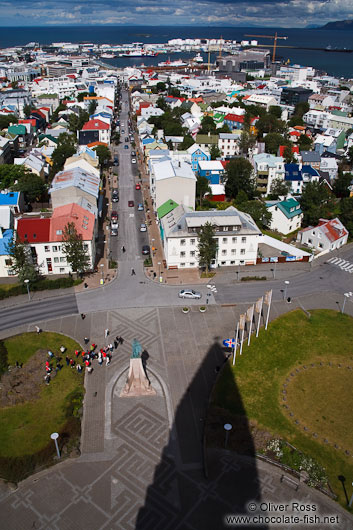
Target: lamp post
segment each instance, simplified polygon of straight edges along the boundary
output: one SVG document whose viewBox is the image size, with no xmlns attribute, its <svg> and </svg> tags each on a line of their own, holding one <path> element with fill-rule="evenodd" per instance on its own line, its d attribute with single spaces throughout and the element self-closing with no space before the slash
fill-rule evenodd
<svg viewBox="0 0 353 530">
<path fill-rule="evenodd" d="M 273 279 L 275 279 L 276 271 L 276 264 L 278 263 L 274 262 L 274 268 L 270 270 L 273 272 Z"/>
<path fill-rule="evenodd" d="M 284 283 L 285 283 L 284 296 L 284 300 L 286 300 L 287 293 L 287 289 L 290 282 L 287 280 L 285 280 Z"/>
<path fill-rule="evenodd" d="M 346 300 L 352 296 L 353 296 L 353 293 L 351 292 L 346 292 L 348 293 L 344 293 L 344 297 L 341 313 L 344 313 L 345 306 Z"/>
<path fill-rule="evenodd" d="M 349 509 L 350 508 L 352 507 L 353 499 L 353 492 L 350 499 L 350 500 L 348 504 Z M 353 483 L 352 481 L 352 485 L 353 487 Z"/>
<path fill-rule="evenodd" d="M 103 285 L 104 281 L 104 264 L 102 263 L 100 264 L 101 270 L 101 282 Z"/>
<path fill-rule="evenodd" d="M 29 279 L 25 279 L 24 282 L 26 284 L 28 296 L 29 302 L 31 299 L 29 287 L 29 281 L 30 281 Z"/>
<path fill-rule="evenodd" d="M 61 458 L 60 451 L 59 449 L 57 440 L 59 436 L 59 434 L 55 432 L 56 433 L 52 433 L 51 436 L 50 436 L 52 440 L 54 440 L 57 453 L 58 460 L 59 459 Z"/>
<path fill-rule="evenodd" d="M 161 278 L 160 271 L 161 262 L 158 262 L 158 268 L 159 282 L 161 282 Z"/>
<path fill-rule="evenodd" d="M 227 446 L 229 434 L 230 430 L 231 432 L 232 426 L 232 425 L 228 423 L 226 423 L 225 425 L 224 423 L 224 428 L 226 432 L 225 435 L 225 449 Z"/>
</svg>

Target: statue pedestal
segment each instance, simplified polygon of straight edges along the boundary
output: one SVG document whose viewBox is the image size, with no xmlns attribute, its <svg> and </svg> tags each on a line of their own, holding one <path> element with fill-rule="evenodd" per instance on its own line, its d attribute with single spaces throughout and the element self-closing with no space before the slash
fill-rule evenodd
<svg viewBox="0 0 353 530">
<path fill-rule="evenodd" d="M 142 358 L 130 358 L 130 364 L 129 371 L 126 384 L 119 397 L 128 397 L 147 396 L 151 396 L 156 395 L 156 391 L 152 387 L 146 376 L 142 363 Z"/>
</svg>

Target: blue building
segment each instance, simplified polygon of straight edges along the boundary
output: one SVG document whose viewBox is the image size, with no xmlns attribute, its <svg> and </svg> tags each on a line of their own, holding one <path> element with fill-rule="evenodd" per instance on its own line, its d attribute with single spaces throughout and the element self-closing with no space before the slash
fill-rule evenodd
<svg viewBox="0 0 353 530">
<path fill-rule="evenodd" d="M 199 176 L 205 177 L 209 180 L 210 184 L 222 184 L 223 182 L 224 167 L 220 161 L 213 161 L 198 161 L 198 168 L 199 166 L 198 172 Z"/>
<path fill-rule="evenodd" d="M 194 144 L 188 148 L 187 151 L 191 156 L 191 162 L 192 170 L 196 173 L 199 169 L 199 161 L 210 161 L 211 157 L 210 152 L 207 150 L 209 149 L 201 148 L 198 144 Z"/>
</svg>

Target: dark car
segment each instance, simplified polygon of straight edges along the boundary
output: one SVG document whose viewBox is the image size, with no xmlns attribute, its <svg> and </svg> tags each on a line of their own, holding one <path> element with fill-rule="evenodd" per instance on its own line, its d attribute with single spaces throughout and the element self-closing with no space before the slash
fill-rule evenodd
<svg viewBox="0 0 353 530">
<path fill-rule="evenodd" d="M 144 245 L 142 248 L 142 254 L 145 255 L 149 255 L 150 253 L 150 247 L 148 245 Z"/>
<path fill-rule="evenodd" d="M 111 215 L 111 221 L 113 222 L 117 222 L 118 220 L 118 212 L 116 210 L 112 210 Z"/>
<path fill-rule="evenodd" d="M 129 138 L 127 137 L 125 137 L 125 142 L 129 142 Z"/>
<path fill-rule="evenodd" d="M 124 149 L 129 149 L 129 147 L 130 146 L 126 145 L 125 144 Z"/>
<path fill-rule="evenodd" d="M 119 194 L 118 189 L 113 189 L 112 192 L 112 202 L 118 202 L 119 200 Z"/>
<path fill-rule="evenodd" d="M 136 157 L 136 152 L 135 151 L 131 151 L 131 157 Z"/>
<path fill-rule="evenodd" d="M 129 200 L 128 203 L 128 207 L 134 207 L 134 201 L 133 200 Z"/>
<path fill-rule="evenodd" d="M 119 166 L 119 161 L 118 157 L 115 157 L 113 162 L 113 166 Z"/>
</svg>

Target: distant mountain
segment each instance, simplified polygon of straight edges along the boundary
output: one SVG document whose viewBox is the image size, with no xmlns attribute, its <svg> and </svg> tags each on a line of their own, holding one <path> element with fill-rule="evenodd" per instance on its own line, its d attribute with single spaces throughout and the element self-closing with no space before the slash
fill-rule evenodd
<svg viewBox="0 0 353 530">
<path fill-rule="evenodd" d="M 349 30 L 353 31 L 353 19 L 349 19 L 351 20 L 346 20 L 340 21 L 330 22 L 325 25 L 320 27 L 319 29 L 345 30 Z"/>
<path fill-rule="evenodd" d="M 312 24 L 308 25 L 304 28 L 307 29 L 317 29 L 321 28 L 321 26 L 317 24 Z"/>
</svg>

